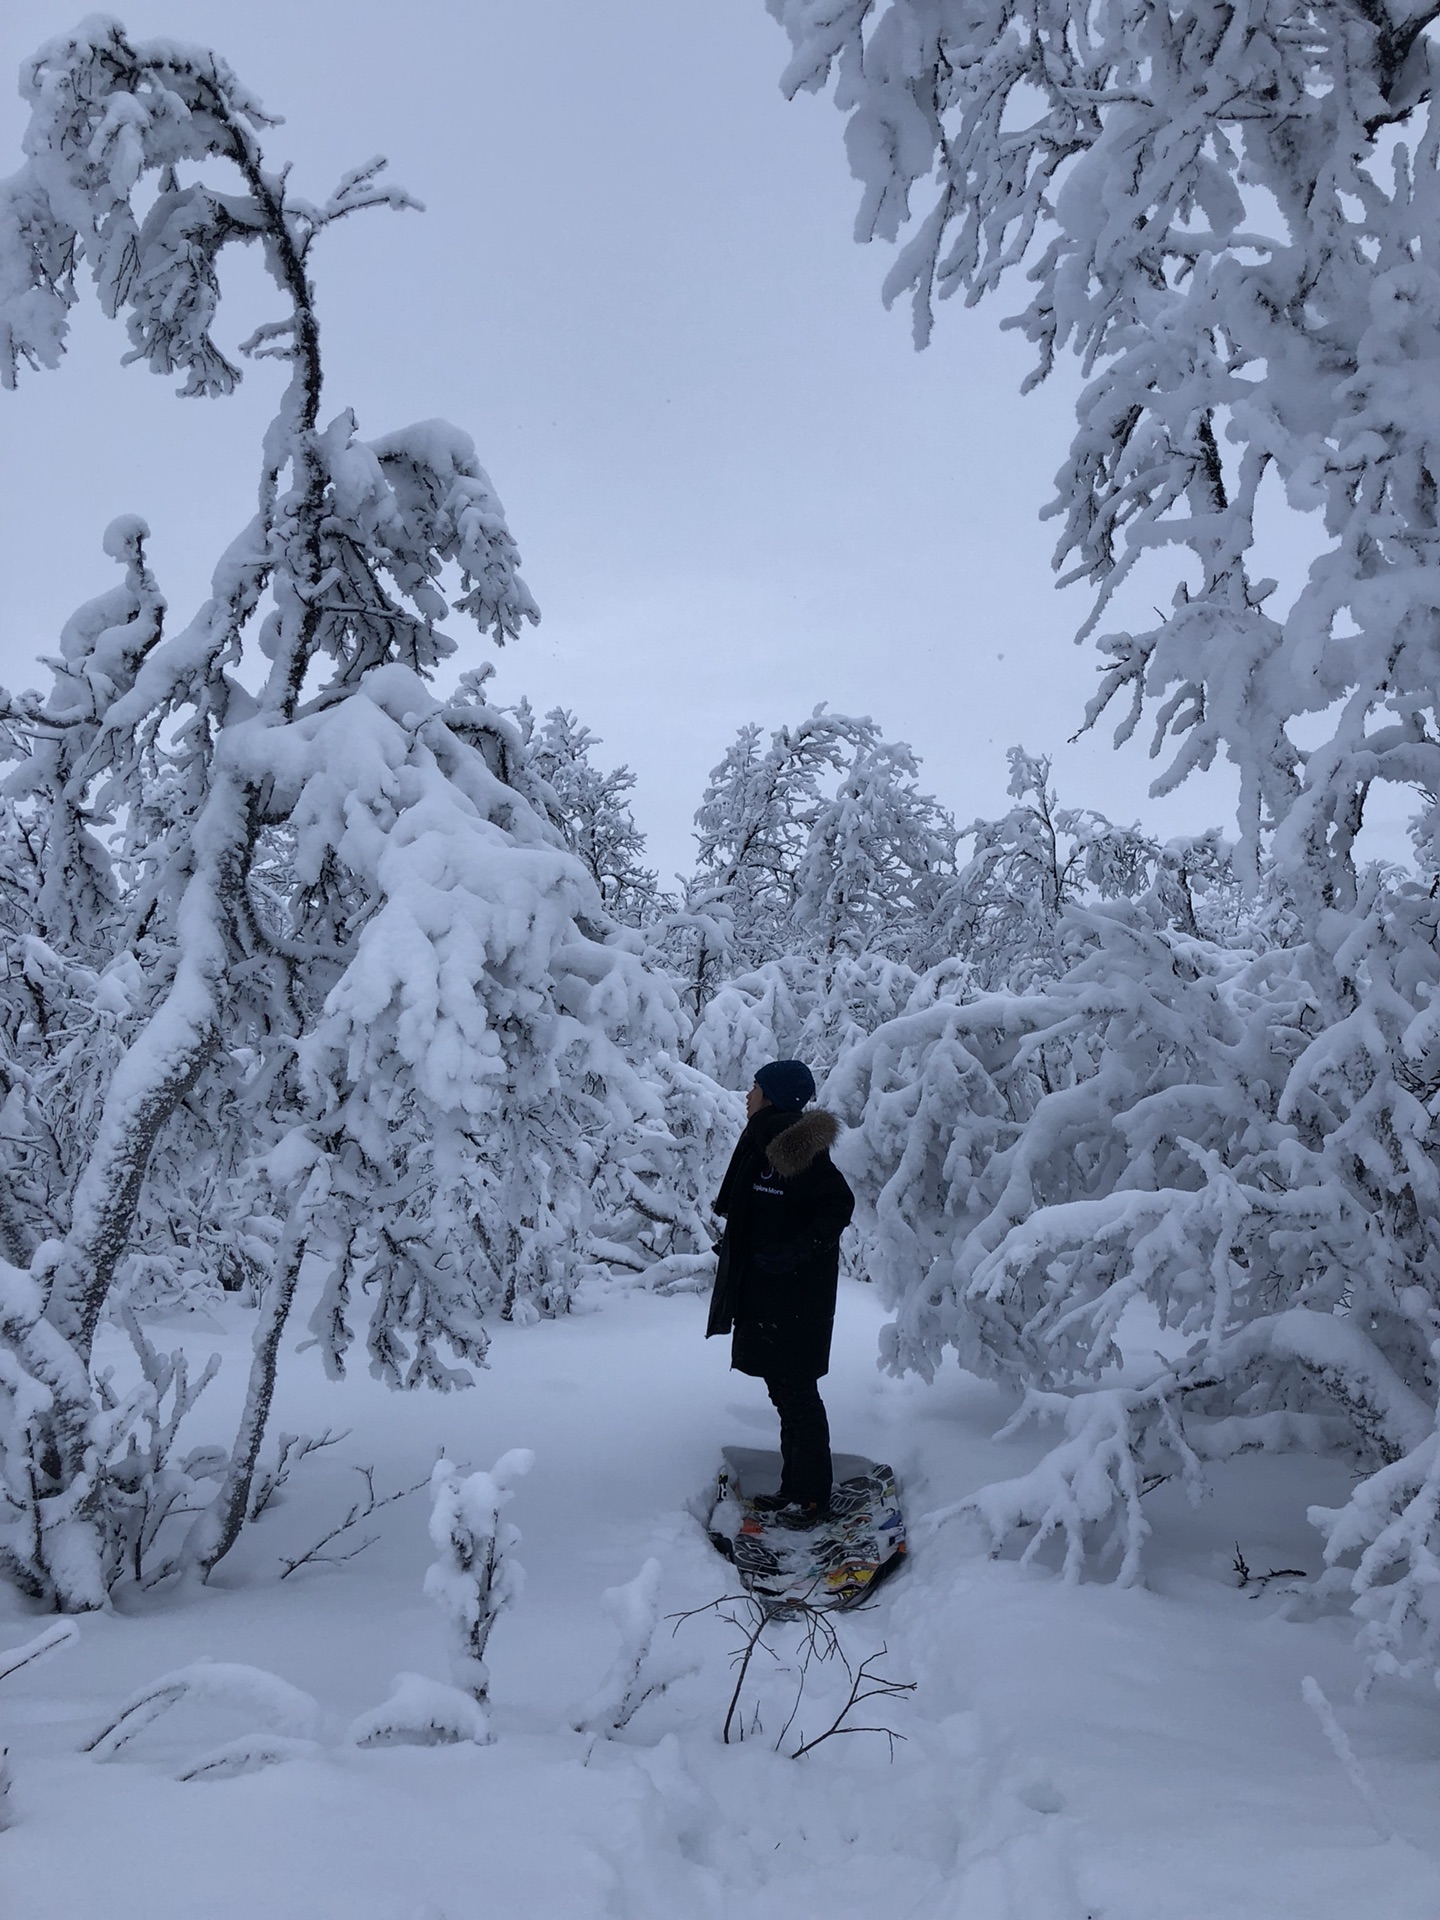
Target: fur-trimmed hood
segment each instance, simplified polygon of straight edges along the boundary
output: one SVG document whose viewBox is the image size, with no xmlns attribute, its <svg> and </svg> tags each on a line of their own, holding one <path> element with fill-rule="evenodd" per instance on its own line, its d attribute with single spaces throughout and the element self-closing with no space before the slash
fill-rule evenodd
<svg viewBox="0 0 1440 1920">
<path fill-rule="evenodd" d="M 769 1143 L 766 1152 L 770 1166 L 781 1179 L 790 1179 L 808 1169 L 818 1157 L 832 1147 L 840 1132 L 839 1122 L 827 1110 L 815 1108 L 802 1113 L 794 1123 L 776 1134 Z"/>
</svg>

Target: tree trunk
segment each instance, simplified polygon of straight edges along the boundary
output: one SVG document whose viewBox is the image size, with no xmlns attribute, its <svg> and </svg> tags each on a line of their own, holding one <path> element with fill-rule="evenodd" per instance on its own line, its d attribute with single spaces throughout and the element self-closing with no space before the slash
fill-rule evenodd
<svg viewBox="0 0 1440 1920">
<path fill-rule="evenodd" d="M 246 1398 L 224 1485 L 212 1503 L 194 1523 L 185 1544 L 184 1559 L 206 1578 L 231 1549 L 245 1524 L 253 1479 L 273 1400 L 280 1344 L 292 1305 L 308 1240 L 309 1211 L 302 1202 L 284 1243 L 273 1280 L 265 1296 L 253 1339 L 253 1353 Z"/>
</svg>

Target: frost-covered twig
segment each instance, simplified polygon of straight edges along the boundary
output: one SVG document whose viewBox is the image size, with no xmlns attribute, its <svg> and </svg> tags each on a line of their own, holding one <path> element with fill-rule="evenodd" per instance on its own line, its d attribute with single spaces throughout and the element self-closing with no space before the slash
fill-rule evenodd
<svg viewBox="0 0 1440 1920">
<path fill-rule="evenodd" d="M 374 1466 L 364 1465 L 353 1468 L 365 1482 L 365 1494 L 354 1502 L 342 1520 L 302 1553 L 292 1558 L 282 1558 L 280 1579 L 284 1579 L 302 1566 L 327 1564 L 338 1565 L 357 1557 L 377 1541 L 380 1535 L 368 1535 L 342 1552 L 326 1552 L 328 1547 L 381 1509 L 423 1489 L 429 1483 L 428 1479 L 377 1497 L 374 1485 Z"/>
</svg>

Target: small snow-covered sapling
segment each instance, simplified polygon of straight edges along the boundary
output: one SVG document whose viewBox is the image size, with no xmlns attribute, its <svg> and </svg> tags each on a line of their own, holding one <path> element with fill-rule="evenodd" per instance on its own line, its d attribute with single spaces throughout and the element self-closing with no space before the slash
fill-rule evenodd
<svg viewBox="0 0 1440 1920">
<path fill-rule="evenodd" d="M 444 1613 L 451 1631 L 451 1664 L 455 1685 L 483 1705 L 488 1700 L 489 1676 L 484 1657 L 491 1631 L 501 1611 L 521 1594 L 524 1572 L 512 1554 L 521 1537 L 517 1527 L 500 1519 L 501 1510 L 513 1497 L 512 1483 L 530 1471 L 535 1457 L 529 1449 L 511 1449 L 489 1471 L 462 1475 L 456 1464 L 443 1458 L 436 1464 L 431 1480 L 434 1502 L 429 1530 L 438 1555 L 427 1571 L 423 1588 Z"/>
</svg>

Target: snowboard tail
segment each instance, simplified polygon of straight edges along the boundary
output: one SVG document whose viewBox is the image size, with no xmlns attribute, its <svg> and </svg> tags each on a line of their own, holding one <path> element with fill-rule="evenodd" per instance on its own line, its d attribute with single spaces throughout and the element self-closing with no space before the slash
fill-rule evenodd
<svg viewBox="0 0 1440 1920">
<path fill-rule="evenodd" d="M 802 1606 L 836 1610 L 855 1606 L 903 1562 L 906 1549 L 904 1521 L 893 1469 L 857 1455 L 835 1454 L 831 1518 L 801 1532 L 783 1523 L 774 1513 L 755 1509 L 754 1500 L 778 1489 L 781 1463 L 779 1452 L 726 1447 L 707 1529 L 713 1545 L 734 1563 L 743 1586 L 773 1612 Z"/>
</svg>

